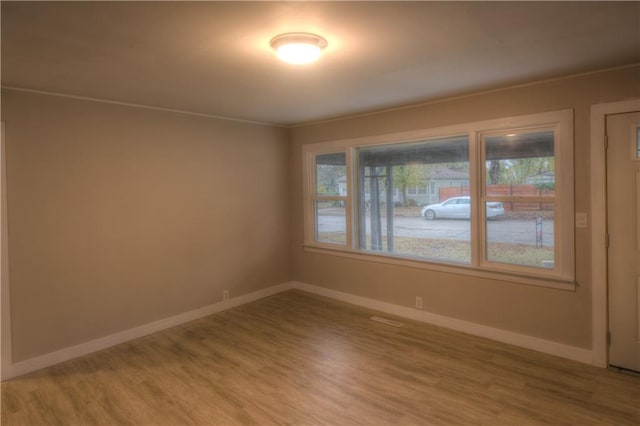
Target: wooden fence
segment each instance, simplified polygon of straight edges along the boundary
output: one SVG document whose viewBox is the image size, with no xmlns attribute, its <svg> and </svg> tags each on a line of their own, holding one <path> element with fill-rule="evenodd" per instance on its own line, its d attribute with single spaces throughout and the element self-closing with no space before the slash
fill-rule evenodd
<svg viewBox="0 0 640 426">
<path fill-rule="evenodd" d="M 501 184 L 499 185 L 491 185 L 487 187 L 487 194 L 494 196 L 524 196 L 535 197 L 544 196 L 553 197 L 556 192 L 552 189 L 538 189 L 534 184 L 523 184 L 517 185 Z M 506 211 L 528 211 L 553 210 L 553 204 L 546 203 L 504 202 L 504 207 Z M 461 196 L 469 196 L 469 186 L 460 186 L 442 187 L 439 190 L 439 201 L 441 202 L 452 197 Z"/>
</svg>

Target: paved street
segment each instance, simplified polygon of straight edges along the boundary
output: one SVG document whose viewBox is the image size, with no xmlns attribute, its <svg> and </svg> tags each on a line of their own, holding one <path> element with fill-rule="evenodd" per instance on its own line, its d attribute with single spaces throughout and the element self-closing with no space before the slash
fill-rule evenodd
<svg viewBox="0 0 640 426">
<path fill-rule="evenodd" d="M 470 240 L 470 220 L 449 220 L 441 219 L 429 221 L 419 217 L 409 217 L 399 216 L 394 218 L 394 235 L 401 236 L 463 240 Z M 524 220 L 510 220 L 497 218 L 488 222 L 488 236 L 490 242 L 499 242 L 529 244 L 536 245 L 536 224 L 534 219 Z M 331 232 L 344 231 L 344 217 L 330 215 L 324 216 L 320 215 L 319 222 L 319 232 Z M 550 247 L 554 246 L 553 235 L 553 220 L 543 220 L 542 226 L 543 236 L 543 246 Z M 386 233 L 386 220 L 383 219 L 383 233 Z"/>
</svg>

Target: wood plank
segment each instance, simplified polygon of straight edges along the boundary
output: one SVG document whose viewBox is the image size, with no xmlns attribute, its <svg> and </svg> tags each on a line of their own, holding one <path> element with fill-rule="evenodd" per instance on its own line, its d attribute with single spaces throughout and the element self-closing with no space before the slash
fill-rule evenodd
<svg viewBox="0 0 640 426">
<path fill-rule="evenodd" d="M 289 424 L 340 425 L 357 424 L 518 424 L 599 424 L 640 425 L 640 378 L 634 377 L 424 324 L 397 318 L 300 291 L 292 290 L 2 383 L 2 425 L 84 425 L 129 424 L 136 425 Z M 400 328 L 369 320 L 375 314 L 402 321 L 406 325 Z"/>
</svg>

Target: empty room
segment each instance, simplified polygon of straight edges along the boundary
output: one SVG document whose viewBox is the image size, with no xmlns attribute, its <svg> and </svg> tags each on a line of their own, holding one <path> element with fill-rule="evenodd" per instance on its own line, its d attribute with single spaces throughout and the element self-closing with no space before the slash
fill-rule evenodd
<svg viewBox="0 0 640 426">
<path fill-rule="evenodd" d="M 640 425 L 640 2 L 39 2 L 1 1 L 1 20 L 0 283 L 1 425 L 540 425 Z"/>
</svg>

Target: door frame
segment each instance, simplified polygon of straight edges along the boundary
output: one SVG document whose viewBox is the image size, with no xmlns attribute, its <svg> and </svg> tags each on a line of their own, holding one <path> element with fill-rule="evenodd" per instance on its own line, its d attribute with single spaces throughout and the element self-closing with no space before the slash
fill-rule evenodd
<svg viewBox="0 0 640 426">
<path fill-rule="evenodd" d="M 1 335 L 0 346 L 0 380 L 5 380 L 11 378 L 12 358 L 11 315 L 8 262 L 7 210 L 6 162 L 5 139 L 5 129 L 3 121 L 0 125 L 0 331 Z"/>
<path fill-rule="evenodd" d="M 640 111 L 640 98 L 631 100 L 591 105 L 591 136 L 590 163 L 591 173 L 590 178 L 591 200 L 591 276 L 592 298 L 592 364 L 601 367 L 608 367 L 608 345 L 607 341 L 608 325 L 608 287 L 607 264 L 607 246 L 606 242 L 607 234 L 607 208 L 606 175 L 607 171 L 605 150 L 606 120 L 606 115 Z"/>
</svg>

